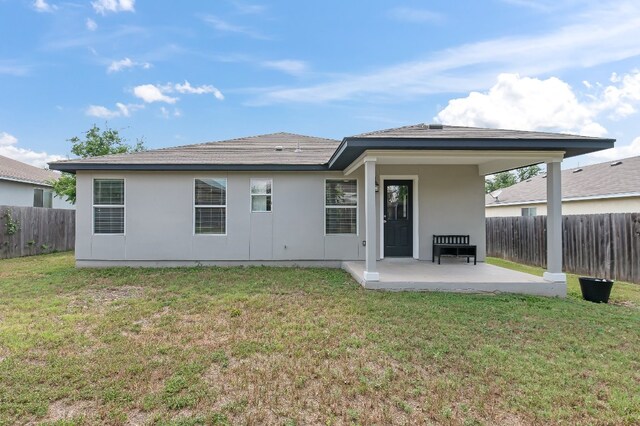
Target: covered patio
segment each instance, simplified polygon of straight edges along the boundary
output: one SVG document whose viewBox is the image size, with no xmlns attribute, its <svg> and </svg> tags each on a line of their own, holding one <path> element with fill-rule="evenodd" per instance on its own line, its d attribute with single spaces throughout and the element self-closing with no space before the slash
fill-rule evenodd
<svg viewBox="0 0 640 426">
<path fill-rule="evenodd" d="M 345 138 L 329 163 L 329 167 L 343 170 L 345 177 L 361 173 L 364 177 L 364 261 L 347 261 L 342 264 L 364 288 L 394 290 L 423 290 L 490 293 L 514 293 L 566 297 L 566 276 L 562 270 L 561 162 L 565 158 L 612 147 L 614 140 L 552 133 L 478 129 L 436 125 L 416 125 L 376 132 Z M 542 278 L 501 268 L 483 263 L 485 252 L 484 177 L 499 172 L 527 166 L 545 163 L 547 184 L 547 270 Z M 442 234 L 468 235 L 478 251 L 478 265 L 468 264 L 456 258 L 447 260 L 440 265 L 431 262 L 433 237 Z"/>
<path fill-rule="evenodd" d="M 564 297 L 566 293 L 566 282 L 551 282 L 533 275 L 507 269 L 484 263 L 474 265 L 461 259 L 446 259 L 440 264 L 406 258 L 387 258 L 377 262 L 379 277 L 377 281 L 365 280 L 364 276 L 365 262 L 359 261 L 349 261 L 343 262 L 343 268 L 352 275 L 357 282 L 367 289 L 398 291 L 439 291 L 463 293 L 484 293 L 489 294 L 512 293 L 553 297 Z"/>
</svg>

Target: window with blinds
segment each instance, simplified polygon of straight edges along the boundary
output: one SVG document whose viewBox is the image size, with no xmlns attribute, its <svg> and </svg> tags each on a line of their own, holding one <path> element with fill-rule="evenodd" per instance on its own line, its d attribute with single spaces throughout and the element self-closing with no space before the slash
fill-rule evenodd
<svg viewBox="0 0 640 426">
<path fill-rule="evenodd" d="M 93 206 L 94 216 L 93 220 L 94 230 L 94 234 L 124 234 L 125 230 L 125 225 L 124 221 L 125 213 L 125 198 L 124 179 L 94 179 L 93 184 Z"/>
<path fill-rule="evenodd" d="M 226 221 L 227 179 L 195 179 L 194 194 L 194 230 L 195 234 L 226 234 Z"/>
<path fill-rule="evenodd" d="M 251 179 L 250 183 L 251 193 L 251 212 L 272 212 L 272 179 Z"/>
<path fill-rule="evenodd" d="M 357 180 L 326 180 L 325 185 L 325 234 L 357 234 L 357 212 L 358 208 L 357 189 Z"/>
</svg>

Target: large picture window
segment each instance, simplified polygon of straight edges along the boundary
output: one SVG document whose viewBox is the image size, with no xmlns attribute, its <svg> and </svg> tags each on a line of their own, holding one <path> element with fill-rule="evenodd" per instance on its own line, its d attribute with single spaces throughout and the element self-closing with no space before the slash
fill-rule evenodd
<svg viewBox="0 0 640 426">
<path fill-rule="evenodd" d="M 124 220 L 125 216 L 124 208 L 125 204 L 125 196 L 124 179 L 94 179 L 93 192 L 94 228 L 94 234 L 124 234 L 125 230 Z"/>
<path fill-rule="evenodd" d="M 226 234 L 226 204 L 227 196 L 226 191 L 227 183 L 227 179 L 208 178 L 210 179 L 195 179 L 194 210 L 194 230 L 195 234 Z"/>
<path fill-rule="evenodd" d="M 327 180 L 325 184 L 325 234 L 357 234 L 357 209 L 358 205 L 357 192 L 357 180 Z"/>
<path fill-rule="evenodd" d="M 251 212 L 272 212 L 272 179 L 251 179 L 250 188 L 251 186 Z"/>
</svg>

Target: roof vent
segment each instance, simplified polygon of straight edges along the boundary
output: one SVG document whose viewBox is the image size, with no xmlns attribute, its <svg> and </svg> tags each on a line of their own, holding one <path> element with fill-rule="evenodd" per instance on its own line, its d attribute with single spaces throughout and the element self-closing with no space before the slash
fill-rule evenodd
<svg viewBox="0 0 640 426">
<path fill-rule="evenodd" d="M 578 173 L 584 170 L 582 168 L 578 168 L 572 171 L 574 172 L 571 173 Z"/>
<path fill-rule="evenodd" d="M 283 151 L 283 146 L 279 145 L 277 146 L 275 146 L 275 151 Z"/>
<path fill-rule="evenodd" d="M 611 167 L 617 166 L 622 164 L 622 161 L 616 161 L 610 164 Z"/>
<path fill-rule="evenodd" d="M 443 125 L 441 124 L 430 124 L 426 127 L 431 130 L 441 130 L 443 129 Z"/>
</svg>

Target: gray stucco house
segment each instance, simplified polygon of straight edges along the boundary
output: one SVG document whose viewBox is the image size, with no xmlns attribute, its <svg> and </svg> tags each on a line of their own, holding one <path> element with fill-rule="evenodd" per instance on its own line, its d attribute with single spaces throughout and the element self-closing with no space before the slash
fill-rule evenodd
<svg viewBox="0 0 640 426">
<path fill-rule="evenodd" d="M 54 162 L 50 168 L 77 174 L 77 227 L 76 258 L 78 266 L 129 265 L 169 266 L 203 264 L 246 264 L 346 266 L 363 285 L 374 288 L 393 274 L 379 270 L 385 265 L 402 273 L 416 267 L 431 267 L 433 234 L 465 234 L 477 248 L 480 263 L 485 257 L 485 210 L 484 175 L 537 163 L 548 164 L 549 243 L 549 265 L 546 282 L 563 283 L 561 247 L 560 163 L 565 158 L 613 147 L 614 140 L 560 134 L 419 124 L 368 133 L 337 140 L 281 133 L 133 153 Z M 478 276 L 485 266 L 464 266 L 467 275 Z M 449 289 L 446 277 L 434 285 L 415 288 Z M 389 261 L 397 258 L 413 262 L 402 267 Z M 482 282 L 499 280 L 492 269 Z M 444 265 L 433 274 L 441 274 L 448 268 Z M 523 281 L 510 277 L 505 284 Z"/>
<path fill-rule="evenodd" d="M 33 207 L 55 208 L 74 209 L 73 205 L 60 198 L 55 197 L 50 181 L 58 179 L 60 174 L 54 171 L 38 168 L 4 156 L 0 156 L 0 205 L 10 206 Z"/>
</svg>

